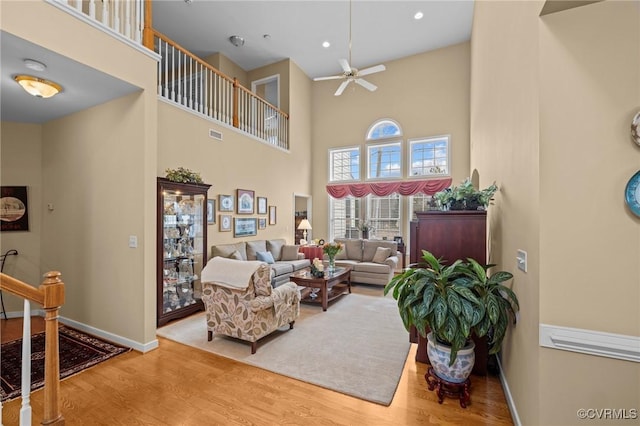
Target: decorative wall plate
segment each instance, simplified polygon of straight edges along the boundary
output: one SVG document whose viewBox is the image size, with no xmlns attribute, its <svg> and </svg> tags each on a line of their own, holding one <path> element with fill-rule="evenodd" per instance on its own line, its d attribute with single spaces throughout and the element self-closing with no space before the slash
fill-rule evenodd
<svg viewBox="0 0 640 426">
<path fill-rule="evenodd" d="M 640 217 L 640 171 L 637 171 L 631 178 L 628 182 L 625 189 L 625 200 L 630 210 L 636 215 Z"/>
<path fill-rule="evenodd" d="M 640 112 L 638 112 L 634 117 L 632 121 L 631 128 L 631 136 L 633 141 L 639 146 L 640 146 Z"/>
</svg>

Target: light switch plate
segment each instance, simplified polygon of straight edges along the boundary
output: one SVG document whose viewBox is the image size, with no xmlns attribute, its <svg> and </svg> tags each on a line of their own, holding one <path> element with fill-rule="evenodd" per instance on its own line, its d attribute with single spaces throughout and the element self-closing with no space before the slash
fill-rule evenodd
<svg viewBox="0 0 640 426">
<path fill-rule="evenodd" d="M 132 248 L 137 248 L 137 236 L 133 235 L 130 235 L 129 238 L 129 247 Z"/>
<path fill-rule="evenodd" d="M 525 272 L 527 272 L 527 252 L 523 250 L 518 249 L 517 252 L 517 265 L 519 269 Z"/>
</svg>

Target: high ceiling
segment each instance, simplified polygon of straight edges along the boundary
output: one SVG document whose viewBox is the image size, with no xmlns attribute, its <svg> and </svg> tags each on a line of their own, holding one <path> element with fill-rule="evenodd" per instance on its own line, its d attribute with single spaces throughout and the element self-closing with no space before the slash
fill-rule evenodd
<svg viewBox="0 0 640 426">
<path fill-rule="evenodd" d="M 306 0 L 273 1 L 157 0 L 153 2 L 153 27 L 200 57 L 220 52 L 247 71 L 290 57 L 310 77 L 340 74 L 338 59 L 349 59 L 350 2 L 343 0 L 324 1 Z M 139 89 L 104 73 L 2 31 L 0 37 L 0 120 L 41 123 L 73 113 L 124 95 Z M 351 5 L 352 67 L 361 68 L 469 40 L 471 31 L 473 0 L 396 1 L 354 0 Z M 61 94 L 49 99 L 35 98 L 25 93 L 13 80 L 13 75 L 27 73 L 59 83 L 64 89 Z M 40 73 L 25 69 L 23 59 L 32 59 L 45 63 L 48 69 Z M 230 35 L 239 35 L 245 39 L 244 47 L 236 47 L 229 42 Z M 425 16 L 419 20 L 413 19 L 418 10 Z M 332 43 L 329 48 L 322 47 L 323 40 Z"/>
<path fill-rule="evenodd" d="M 220 52 L 247 71 L 290 57 L 310 77 L 339 74 L 338 58 L 349 59 L 349 17 L 350 3 L 345 0 L 321 1 L 300 0 L 280 1 L 165 0 L 153 2 L 153 27 L 201 58 Z M 473 0 L 405 1 L 354 0 L 351 5 L 352 66 L 360 68 L 470 40 L 473 10 Z M 228 40 L 233 34 L 245 38 L 245 45 L 237 48 Z M 425 15 L 419 21 L 413 18 L 418 11 Z M 324 40 L 332 43 L 328 49 L 321 46 Z"/>
</svg>

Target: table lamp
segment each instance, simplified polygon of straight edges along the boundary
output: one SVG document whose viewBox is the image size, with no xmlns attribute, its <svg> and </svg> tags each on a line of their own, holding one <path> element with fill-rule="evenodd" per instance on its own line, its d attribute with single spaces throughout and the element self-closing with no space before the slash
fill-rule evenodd
<svg viewBox="0 0 640 426">
<path fill-rule="evenodd" d="M 312 229 L 312 227 L 308 219 L 303 219 L 300 223 L 297 228 L 299 230 L 303 230 L 303 237 L 304 243 L 306 243 L 307 235 L 307 231 Z M 302 242 L 301 240 L 301 244 L 303 244 Z"/>
</svg>

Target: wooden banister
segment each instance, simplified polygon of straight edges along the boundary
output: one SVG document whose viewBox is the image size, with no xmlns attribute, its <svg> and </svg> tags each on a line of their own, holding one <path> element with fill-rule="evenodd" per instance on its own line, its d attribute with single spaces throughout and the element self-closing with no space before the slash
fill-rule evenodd
<svg viewBox="0 0 640 426">
<path fill-rule="evenodd" d="M 37 289 L 4 273 L 0 273 L 0 289 L 7 292 L 42 305 L 45 312 L 45 372 L 43 425 L 64 425 L 65 421 L 60 410 L 59 393 L 59 354 L 58 315 L 60 307 L 64 304 L 65 295 L 64 284 L 61 279 L 61 273 L 56 270 L 45 273 L 43 282 Z"/>
</svg>

